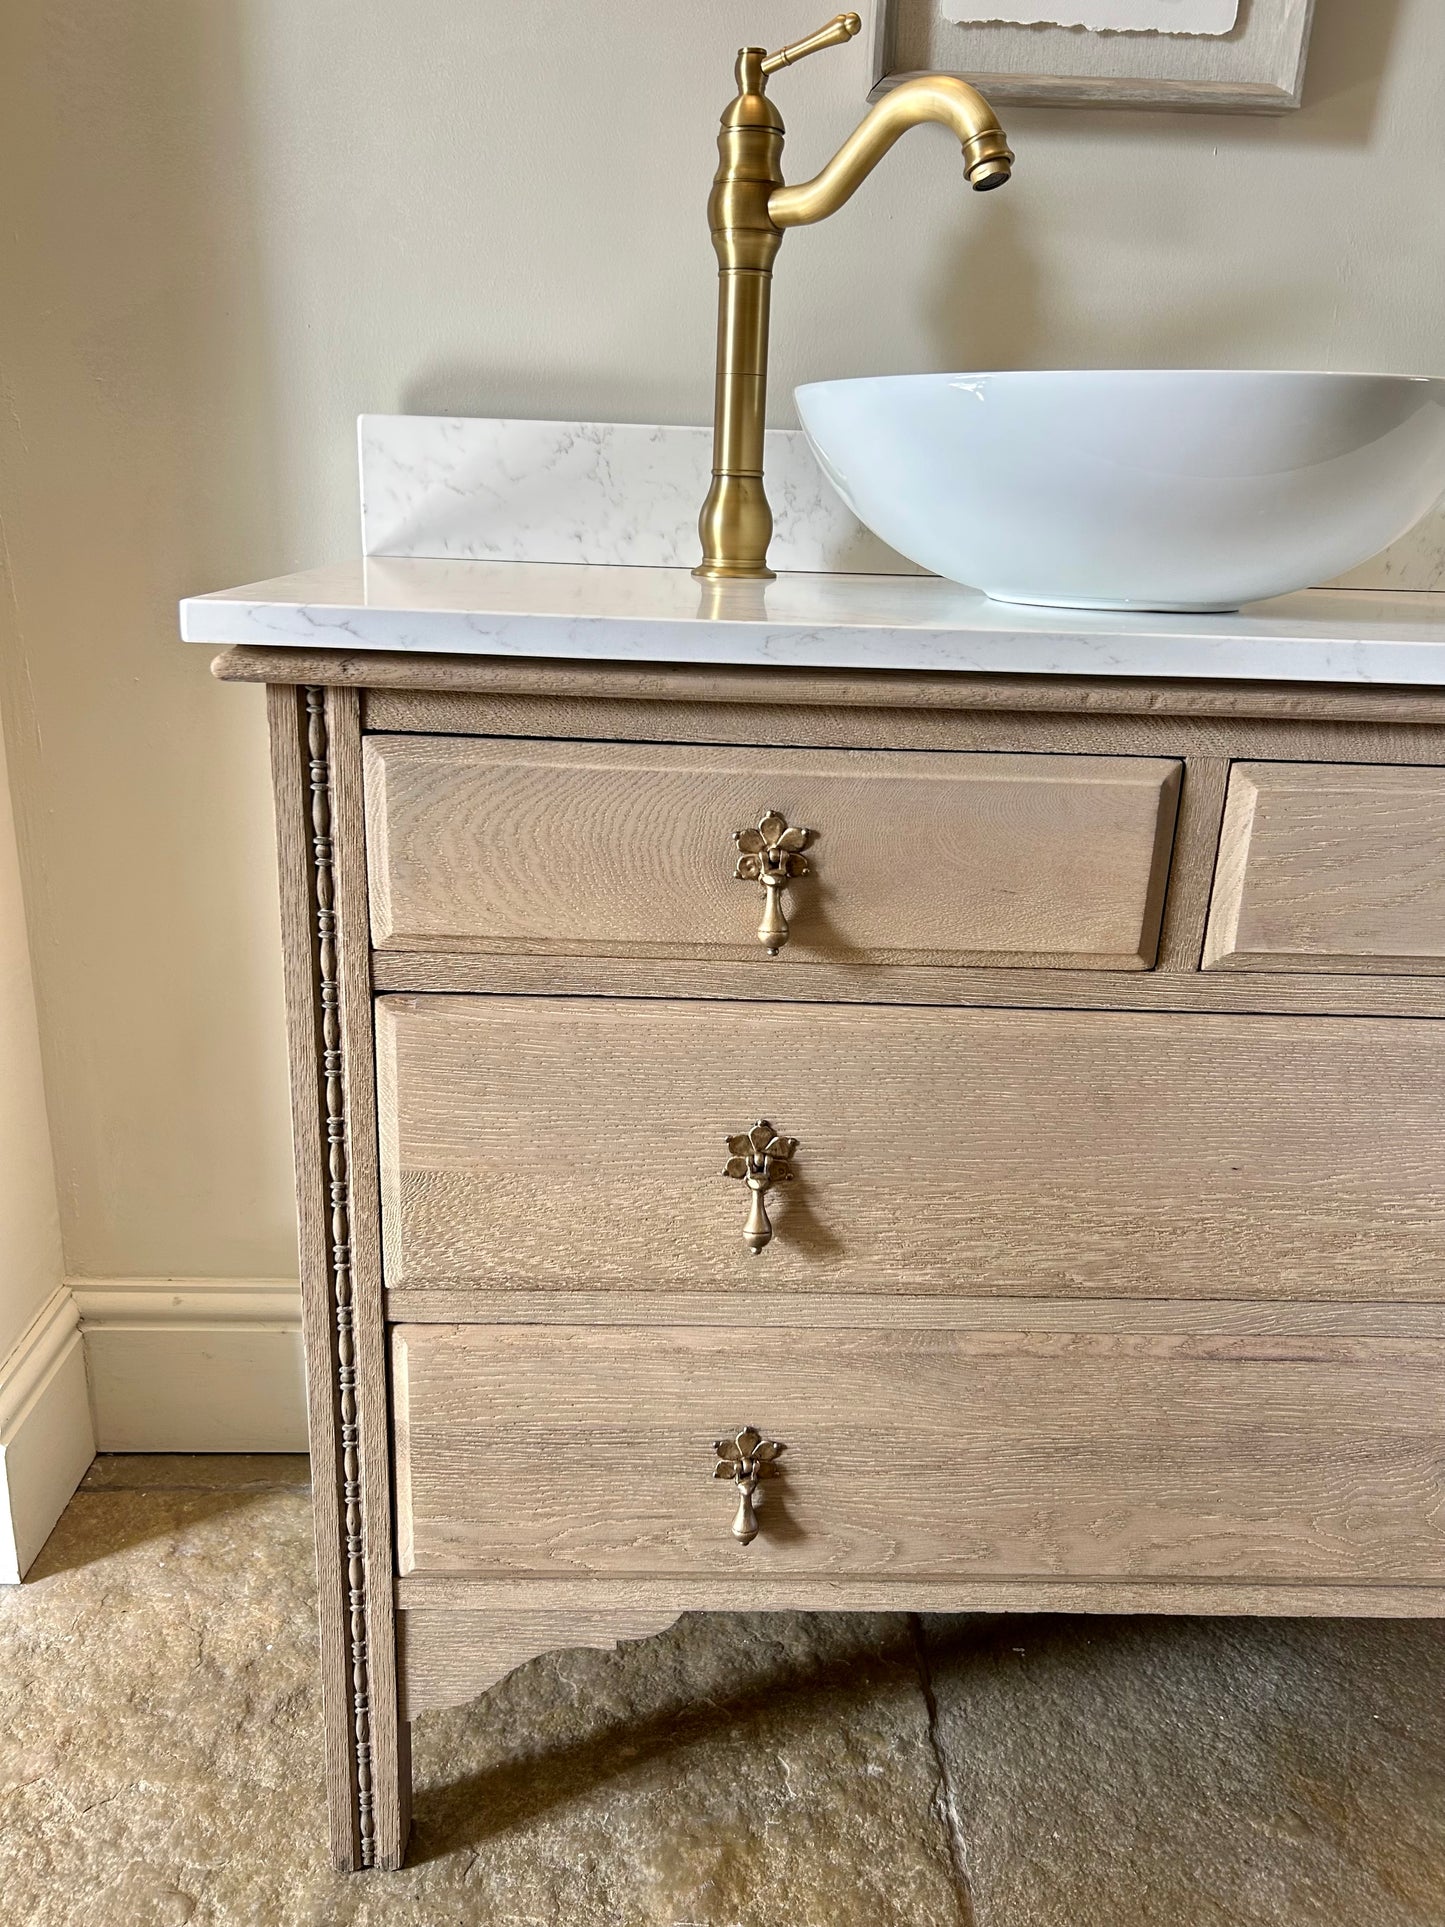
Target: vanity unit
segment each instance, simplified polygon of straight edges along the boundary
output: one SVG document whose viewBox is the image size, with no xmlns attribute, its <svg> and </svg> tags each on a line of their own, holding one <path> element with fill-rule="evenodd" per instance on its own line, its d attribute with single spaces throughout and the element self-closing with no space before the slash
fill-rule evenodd
<svg viewBox="0 0 1445 1927">
<path fill-rule="evenodd" d="M 1445 622 L 1436 597 L 1304 596 L 1239 618 L 1028 617 L 921 579 L 746 583 L 703 608 L 685 571 L 387 562 L 372 605 L 284 582 L 187 605 L 189 635 L 229 643 L 216 674 L 269 685 L 295 1110 L 335 1854 L 342 1865 L 397 1866 L 407 1843 L 408 1722 L 476 1694 L 536 1653 L 650 1634 L 686 1610 L 820 1608 L 1432 1615 L 1445 1610 L 1445 1025 Z M 899 655 L 931 649 L 936 669 L 782 667 L 789 650 L 857 655 L 865 631 Z M 606 661 L 644 648 L 679 659 L 751 636 L 751 659 L 731 665 Z M 921 598 L 952 596 L 953 634 L 909 645 Z M 1209 673 L 1247 645 L 1271 681 Z M 828 597 L 832 621 L 788 627 L 807 595 Z M 1008 650 L 1021 674 L 978 668 Z"/>
<path fill-rule="evenodd" d="M 916 74 L 884 96 L 814 179 L 787 185 L 769 75 L 860 31 L 852 12 L 789 47 L 740 49 L 708 212 L 720 283 L 714 431 L 555 424 L 362 418 L 363 562 L 188 602 L 187 637 L 228 646 L 216 673 L 268 685 L 287 975 L 334 1855 L 342 1867 L 400 1865 L 408 1833 L 409 1724 L 553 1648 L 649 1635 L 691 1608 L 1406 1613 L 1445 1611 L 1445 1179 L 1445 621 L 1436 596 L 1301 595 L 1228 618 L 1012 610 L 912 568 L 845 512 L 849 471 L 971 526 L 927 462 L 878 476 L 877 438 L 841 436 L 823 482 L 796 435 L 765 434 L 770 272 L 785 231 L 833 215 L 905 130 L 932 121 L 952 132 L 974 190 L 1006 184 L 1014 157 L 987 101 L 955 77 Z M 1181 496 L 1192 540 L 1253 538 L 1284 472 L 1319 525 L 1338 434 L 1287 455 L 1248 429 L 1194 475 L 1178 412 L 1152 399 L 1147 451 L 1083 466 Z M 1346 406 L 1356 439 L 1435 479 L 1442 401 L 1428 383 L 1380 429 Z M 1341 568 L 1403 531 L 1439 491 L 1421 493 L 1346 550 Z M 1055 410 L 1015 462 L 1054 475 Z M 1001 474 L 946 435 L 951 471 Z"/>
</svg>

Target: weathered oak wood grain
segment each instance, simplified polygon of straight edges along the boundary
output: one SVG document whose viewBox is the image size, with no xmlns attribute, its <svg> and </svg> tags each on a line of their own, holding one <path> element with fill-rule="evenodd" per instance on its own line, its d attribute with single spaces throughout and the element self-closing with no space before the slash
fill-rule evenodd
<svg viewBox="0 0 1445 1927">
<path fill-rule="evenodd" d="M 1445 1252 L 1445 1026 L 1412 1020 L 1267 1018 L 436 996 L 381 999 L 377 1012 L 387 1284 L 657 1290 L 808 1291 L 1124 1297 L 1438 1299 Z M 725 1137 L 762 1117 L 800 1141 L 797 1182 L 774 1194 L 776 1239 L 755 1259 L 741 1240 L 746 1200 L 721 1174 Z"/>
<path fill-rule="evenodd" d="M 408 1718 L 465 1699 L 539 1651 L 643 1635 L 690 1608 L 1440 1614 L 1445 1346 L 1445 1041 L 1439 867 L 1445 692 L 643 667 L 237 650 L 217 673 L 270 682 L 302 1238 L 334 1850 L 341 1864 L 397 1865 L 407 1833 Z M 732 828 L 703 910 L 689 899 L 722 779 L 816 785 L 755 798 L 819 829 L 816 901 L 790 893 L 797 948 L 772 964 L 753 948 L 750 890 L 730 880 Z M 1164 916 L 1136 907 L 1143 814 L 1076 820 L 1057 778 L 1084 763 L 1129 774 L 1185 767 Z M 756 1261 L 742 1245 L 742 1188 L 721 1177 L 722 1137 L 763 1114 L 800 1139 L 797 1183 L 772 1199 L 778 1237 Z M 790 1445 L 754 1547 L 731 1540 L 729 1494 L 710 1478 L 712 1438 L 753 1421 Z M 374 813 L 370 877 L 362 825 L 362 726 L 388 789 L 420 732 L 403 811 Z M 399 824 L 425 914 L 410 924 L 390 866 Z M 996 863 L 973 901 L 954 885 L 982 848 Z M 980 914 L 1014 949 L 975 948 L 962 919 Z M 393 1576 L 393 1458 L 404 1563 L 428 1567 Z M 907 939 L 846 926 L 860 903 Z M 383 1319 L 401 1321 L 391 1402 Z M 1153 777 L 1157 860 L 1170 784 Z M 1129 936 L 1122 926 L 1117 875 L 1135 880 Z M 848 831 L 815 819 L 846 791 Z"/>
<path fill-rule="evenodd" d="M 361 794 L 359 700 L 354 690 L 271 690 L 269 704 L 280 868 L 310 1427 L 316 1465 L 319 1596 L 333 1858 L 342 1869 L 400 1866 L 409 1824 L 410 1778 L 407 1735 L 397 1713 L 388 1410 L 379 1251 L 375 1090 Z"/>
<path fill-rule="evenodd" d="M 315 650 L 239 646 L 221 651 L 211 662 L 218 680 L 358 687 L 369 691 L 366 727 L 380 727 L 372 707 L 388 692 L 434 692 L 460 695 L 625 699 L 692 705 L 738 702 L 764 709 L 793 704 L 839 708 L 1005 710 L 1077 715 L 1267 717 L 1345 725 L 1354 722 L 1445 724 L 1445 691 L 1383 686 L 1096 677 L 831 670 L 635 664 L 367 651 Z M 393 721 L 386 728 L 441 727 L 437 722 Z"/>
<path fill-rule="evenodd" d="M 516 949 L 560 953 L 757 958 L 762 892 L 735 879 L 734 831 L 755 825 L 770 809 L 815 832 L 808 871 L 785 891 L 791 936 L 778 962 L 783 971 L 816 960 L 862 963 L 1013 964 L 1140 970 L 1154 961 L 1181 768 L 1167 760 L 1119 757 L 889 754 L 534 742 L 450 737 L 370 736 L 365 747 L 373 938 L 379 949 Z"/>
<path fill-rule="evenodd" d="M 318 908 L 310 763 L 312 723 L 302 690 L 274 685 L 267 692 L 282 930 L 310 1446 L 318 1582 L 319 1644 L 331 1852 L 334 1863 L 344 1869 L 361 1865 L 360 1819 L 357 1800 L 350 1626 L 346 1580 L 329 1175 L 325 1153 L 326 1102 L 322 1068 L 322 988 L 317 936 Z"/>
<path fill-rule="evenodd" d="M 345 1258 L 351 1293 L 352 1370 L 337 1373 L 343 1416 L 349 1388 L 355 1408 L 355 1454 L 342 1450 L 343 1479 L 359 1489 L 365 1569 L 365 1678 L 354 1666 L 353 1699 L 358 1734 L 364 1694 L 370 1780 L 370 1864 L 382 1869 L 402 1866 L 410 1827 L 409 1734 L 398 1715 L 394 1607 L 385 1576 L 393 1558 L 387 1367 L 382 1298 L 378 1145 L 359 701 L 353 691 L 325 692 L 330 757 L 329 807 L 340 1043 L 345 1097 L 347 1181 Z M 355 1534 L 348 1548 L 348 1583 L 356 1600 Z M 333 1177 L 331 1198 L 334 1225 L 337 1193 Z M 330 1145 L 336 1145 L 334 1126 L 328 1119 Z"/>
<path fill-rule="evenodd" d="M 530 1579 L 409 1574 L 397 1579 L 396 1594 L 400 1610 L 507 1616 L 529 1610 L 593 1612 L 602 1596 L 616 1609 L 739 1611 L 1060 1612 L 1306 1616 L 1438 1617 L 1445 1613 L 1445 1587 L 1438 1585 L 1323 1584 L 1207 1580 L 1195 1581 L 1093 1578 L 1087 1580 L 889 1577 L 885 1579 L 806 1575 L 778 1579 L 745 1574 L 731 1577 L 674 1575 L 666 1578 Z"/>
<path fill-rule="evenodd" d="M 1204 961 L 1210 969 L 1435 974 L 1445 972 L 1445 770 L 1335 764 L 1241 763 L 1232 770 Z"/>
<path fill-rule="evenodd" d="M 541 694 L 507 687 L 489 693 L 401 688 L 365 691 L 364 720 L 368 732 L 450 734 L 553 739 L 1000 753 L 1133 755 L 1425 763 L 1435 754 L 1430 720 L 1445 721 L 1445 701 L 1435 692 L 1367 690 L 1356 717 L 1351 689 L 1337 692 L 1340 713 L 1330 718 L 1316 689 L 1206 685 L 1070 684 L 1064 679 L 1035 679 L 1048 688 L 959 677 L 920 689 L 875 694 L 848 684 L 859 700 L 826 704 L 818 690 L 784 679 L 727 686 L 706 699 L 684 700 L 662 690 L 649 697 L 603 685 L 580 694 Z M 1437 705 L 1432 712 L 1412 706 L 1421 694 Z"/>
<path fill-rule="evenodd" d="M 1445 1304 L 1199 1299 L 1076 1299 L 924 1296 L 881 1293 L 812 1293 L 769 1290 L 752 1293 L 745 1312 L 749 1331 L 773 1328 L 922 1329 L 1132 1335 L 1198 1336 L 1216 1340 L 1232 1338 L 1423 1338 L 1445 1341 Z M 393 1323 L 653 1326 L 676 1325 L 738 1328 L 737 1301 L 720 1292 L 652 1293 L 621 1289 L 587 1290 L 573 1287 L 551 1291 L 486 1288 L 391 1290 L 386 1312 Z"/>
<path fill-rule="evenodd" d="M 1445 1428 L 1440 1389 L 1445 1343 L 1419 1339 L 1255 1338 L 1075 1333 L 778 1331 L 761 1340 L 723 1330 L 402 1326 L 393 1333 L 400 1571 L 527 1575 L 809 1574 L 1415 1582 L 1445 1581 L 1440 1460 Z M 762 1486 L 760 1537 L 744 1549 L 730 1536 L 731 1492 L 712 1478 L 714 1442 L 749 1423 L 786 1445 L 782 1476 Z"/>
<path fill-rule="evenodd" d="M 757 1003 L 793 994 L 815 1003 L 960 1005 L 1029 1008 L 1200 1012 L 1224 1014 L 1445 1016 L 1445 977 L 1325 973 L 1200 971 L 1194 964 L 1172 966 L 1163 952 L 1156 970 L 1127 972 L 1001 967 L 810 964 L 805 972 L 778 972 L 761 955 L 737 962 L 670 958 L 663 983 L 655 959 L 585 958 L 418 951 L 373 953 L 373 979 L 378 992 L 466 992 L 632 998 L 659 995 L 708 1001 Z M 1203 909 L 1195 922 L 1177 924 L 1180 960 L 1203 942 Z"/>
<path fill-rule="evenodd" d="M 482 1612 L 420 1607 L 398 1615 L 398 1661 L 402 1717 L 409 1722 L 426 1711 L 465 1703 L 532 1658 L 553 1650 L 589 1647 L 604 1649 L 666 1630 L 680 1615 L 680 1609 L 610 1604 L 603 1588 L 588 1604 Z"/>
<path fill-rule="evenodd" d="M 1229 766 L 1225 758 L 1194 756 L 1189 760 L 1182 784 L 1157 961 L 1161 970 L 1197 981 L 1221 823 L 1226 800 Z"/>
</svg>

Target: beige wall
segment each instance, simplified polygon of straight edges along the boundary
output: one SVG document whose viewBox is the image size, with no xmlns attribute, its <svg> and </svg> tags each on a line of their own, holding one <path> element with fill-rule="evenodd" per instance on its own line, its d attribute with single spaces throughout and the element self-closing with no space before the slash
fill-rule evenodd
<svg viewBox="0 0 1445 1927">
<path fill-rule="evenodd" d="M 6 670 L 68 1262 L 87 1274 L 278 1275 L 294 1265 L 261 704 L 208 683 L 204 655 L 175 641 L 177 596 L 345 554 L 356 544 L 351 421 L 364 408 L 700 421 L 708 410 L 713 291 L 702 209 L 735 45 L 813 28 L 833 0 L 468 0 L 8 0 L 0 19 L 0 504 L 14 585 Z M 788 420 L 788 386 L 804 377 L 953 365 L 1228 363 L 1445 371 L 1445 7 L 1440 0 L 1320 0 L 1307 112 L 1283 121 L 1019 111 L 1009 117 L 1020 169 L 1006 194 L 967 197 L 943 135 L 915 134 L 837 220 L 787 242 L 775 298 L 775 419 Z M 792 172 L 813 171 L 861 111 L 865 56 L 857 43 L 774 83 L 793 129 Z"/>
</svg>

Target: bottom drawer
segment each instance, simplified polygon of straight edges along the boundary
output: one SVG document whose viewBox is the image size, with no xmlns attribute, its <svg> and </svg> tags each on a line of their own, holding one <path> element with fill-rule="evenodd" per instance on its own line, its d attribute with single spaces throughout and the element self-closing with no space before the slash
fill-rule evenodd
<svg viewBox="0 0 1445 1927">
<path fill-rule="evenodd" d="M 834 1574 L 910 1577 L 1110 1578 L 1433 1583 L 1445 1579 L 1440 1473 L 1445 1437 L 1445 1340 L 1346 1336 L 1226 1337 L 1085 1331 L 748 1329 L 401 1325 L 392 1334 L 401 1572 L 490 1576 Z M 758 1495 L 759 1536 L 744 1548 L 732 1534 L 736 1493 L 714 1478 L 714 1442 L 751 1425 L 787 1447 Z"/>
</svg>

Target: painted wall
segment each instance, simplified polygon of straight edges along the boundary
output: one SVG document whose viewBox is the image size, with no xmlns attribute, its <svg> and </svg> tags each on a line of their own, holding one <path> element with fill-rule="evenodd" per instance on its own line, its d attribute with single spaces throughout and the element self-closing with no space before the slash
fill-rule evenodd
<svg viewBox="0 0 1445 1927">
<path fill-rule="evenodd" d="M 351 421 L 364 408 L 702 421 L 709 410 L 713 281 L 703 210 L 734 48 L 745 38 L 778 42 L 816 26 L 833 0 L 614 0 L 605 8 L 551 0 L 123 0 L 9 0 L 0 19 L 0 503 L 13 578 L 6 671 L 69 1270 L 94 1275 L 274 1276 L 294 1266 L 268 803 L 259 699 L 209 684 L 204 657 L 174 640 L 177 596 L 347 554 L 356 542 Z M 1307 111 L 1284 121 L 1019 110 L 1008 117 L 1020 168 L 1005 194 L 969 197 L 942 132 L 913 134 L 843 215 L 786 243 L 775 294 L 775 420 L 787 421 L 789 385 L 805 377 L 944 366 L 1233 363 L 1445 371 L 1445 9 L 1440 0 L 1320 0 Z M 865 58 L 858 42 L 778 78 L 794 173 L 813 172 L 861 112 Z"/>
</svg>

